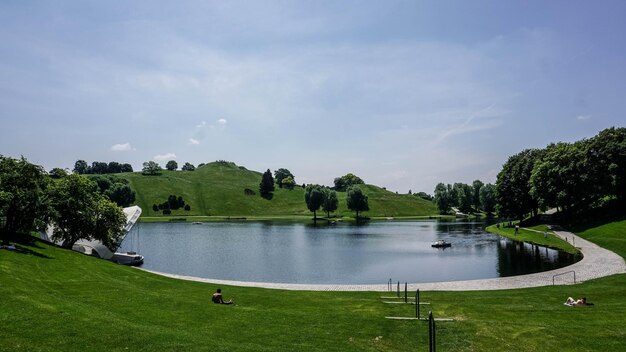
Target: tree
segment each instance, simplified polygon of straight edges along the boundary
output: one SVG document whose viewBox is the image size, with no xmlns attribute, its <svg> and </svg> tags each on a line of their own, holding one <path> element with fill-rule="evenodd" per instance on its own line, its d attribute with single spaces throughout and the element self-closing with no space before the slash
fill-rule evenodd
<svg viewBox="0 0 626 352">
<path fill-rule="evenodd" d="M 125 184 L 119 183 L 114 183 L 109 189 L 104 192 L 105 196 L 110 200 L 114 202 L 119 206 L 124 207 L 130 206 L 135 201 L 136 197 L 136 192 L 132 190 L 130 186 Z"/>
<path fill-rule="evenodd" d="M 173 171 L 178 169 L 178 165 L 176 161 L 174 160 L 169 160 L 166 165 L 166 169 L 170 171 Z"/>
<path fill-rule="evenodd" d="M 305 189 L 305 201 L 308 209 L 314 213 L 314 220 L 316 220 L 316 211 L 320 209 L 324 201 L 324 194 L 321 186 L 317 185 L 308 185 Z"/>
<path fill-rule="evenodd" d="M 475 180 L 472 184 L 473 190 L 473 207 L 477 210 L 481 209 L 480 195 L 480 191 L 484 184 L 483 182 L 479 180 Z"/>
<path fill-rule="evenodd" d="M 293 182 L 294 186 L 295 184 L 295 177 L 289 170 L 284 168 L 279 168 L 281 169 L 276 170 L 274 174 L 275 179 L 277 184 L 278 184 L 279 188 L 283 187 L 284 180 L 290 177 Z"/>
<path fill-rule="evenodd" d="M 133 169 L 131 165 L 127 163 L 125 163 L 121 165 L 120 173 L 128 172 L 133 172 Z"/>
<path fill-rule="evenodd" d="M 472 212 L 472 207 L 474 200 L 474 192 L 473 187 L 463 183 L 455 183 L 453 187 L 455 196 L 457 200 L 455 205 L 458 205 L 460 211 L 466 214 Z"/>
<path fill-rule="evenodd" d="M 105 174 L 109 172 L 108 169 L 108 165 L 106 162 L 102 162 L 94 161 L 91 166 L 90 173 L 97 174 Z"/>
<path fill-rule="evenodd" d="M 160 175 L 160 172 L 162 169 L 159 164 L 153 161 L 148 161 L 143 163 L 143 167 L 142 172 L 143 175 Z"/>
<path fill-rule="evenodd" d="M 618 128 L 612 127 L 604 130 L 590 140 L 586 155 L 588 159 L 588 166 L 591 168 L 590 175 L 599 189 L 599 193 L 609 196 L 615 196 L 622 207 L 626 205 L 626 128 Z"/>
<path fill-rule="evenodd" d="M 364 184 L 363 180 L 357 176 L 351 173 L 349 173 L 345 175 L 334 179 L 335 190 L 338 191 L 346 191 L 349 187 L 353 185 Z"/>
<path fill-rule="evenodd" d="M 494 184 L 487 184 L 480 188 L 480 202 L 482 210 L 486 212 L 489 215 L 493 213 L 495 209 L 496 201 L 495 194 L 496 190 Z"/>
<path fill-rule="evenodd" d="M 359 212 L 365 211 L 369 210 L 368 200 L 367 196 L 363 194 L 362 190 L 357 186 L 350 186 L 347 190 L 347 205 L 348 209 L 356 212 L 356 219 L 359 220 Z"/>
<path fill-rule="evenodd" d="M 282 180 L 282 185 L 283 187 L 288 189 L 291 190 L 295 187 L 295 181 L 290 175 Z"/>
<path fill-rule="evenodd" d="M 112 161 L 108 163 L 108 168 L 107 166 L 108 172 L 109 173 L 121 173 L 122 167 L 122 165 L 118 162 Z"/>
<path fill-rule="evenodd" d="M 56 182 L 51 189 L 50 196 L 54 211 L 53 222 L 55 226 L 52 238 L 56 241 L 62 241 L 62 246 L 70 249 L 79 239 L 96 240 L 101 242 L 111 250 L 115 250 L 124 232 L 123 226 L 127 220 L 121 208 L 100 194 L 95 183 L 87 178 L 77 174 L 73 174 Z"/>
<path fill-rule="evenodd" d="M 85 160 L 79 160 L 77 161 L 76 162 L 73 171 L 74 172 L 80 174 L 86 174 L 90 173 L 90 168 Z"/>
<path fill-rule="evenodd" d="M 324 200 L 322 204 L 322 209 L 327 213 L 327 217 L 330 218 L 330 213 L 336 211 L 338 208 L 338 200 L 336 191 L 332 190 L 328 188 L 323 188 Z"/>
<path fill-rule="evenodd" d="M 536 214 L 539 207 L 538 199 L 531 195 L 530 188 L 530 179 L 535 163 L 541 160 L 544 150 L 534 149 L 527 149 L 510 157 L 504 165 L 502 169 L 497 175 L 496 188 L 497 211 L 500 216 L 516 218 L 522 221 L 526 214 L 532 213 Z"/>
<path fill-rule="evenodd" d="M 262 197 L 266 198 L 267 199 L 271 199 L 272 195 L 272 193 L 275 189 L 274 184 L 274 179 L 273 179 L 271 171 L 268 169 L 263 175 L 259 187 L 259 191 Z"/>
<path fill-rule="evenodd" d="M 40 166 L 29 163 L 25 158 L 16 159 L 0 156 L 0 216 L 4 221 L 4 226 L 0 228 L 0 238 L 4 244 L 11 239 L 16 239 L 20 236 L 28 236 L 33 230 L 44 230 L 50 212 L 48 200 L 46 194 L 50 184 L 50 180 L 46 175 L 45 170 Z"/>
<path fill-rule="evenodd" d="M 68 172 L 64 169 L 60 168 L 56 167 L 58 168 L 54 168 L 49 172 L 49 176 L 54 179 L 58 179 L 64 177 L 68 175 Z"/>
<path fill-rule="evenodd" d="M 451 200 L 452 196 L 450 192 L 450 185 L 447 186 L 442 183 L 438 183 L 434 191 L 434 197 L 435 203 L 439 210 L 440 214 L 446 214 L 450 212 L 451 208 Z"/>
<path fill-rule="evenodd" d="M 183 165 L 182 170 L 183 171 L 195 171 L 195 166 L 192 164 L 188 162 L 187 162 Z"/>
</svg>

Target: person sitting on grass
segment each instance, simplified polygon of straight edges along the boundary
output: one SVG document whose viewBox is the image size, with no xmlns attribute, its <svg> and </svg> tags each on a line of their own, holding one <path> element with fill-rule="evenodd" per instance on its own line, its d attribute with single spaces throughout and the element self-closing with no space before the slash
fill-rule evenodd
<svg viewBox="0 0 626 352">
<path fill-rule="evenodd" d="M 565 305 L 572 306 L 580 306 L 589 305 L 586 300 L 586 297 L 583 297 L 577 300 L 573 299 L 572 297 L 568 297 L 565 303 Z"/>
<path fill-rule="evenodd" d="M 212 299 L 213 303 L 220 304 L 232 304 L 234 303 L 232 299 L 228 301 L 224 301 L 222 295 L 221 290 L 219 287 L 216 292 L 212 295 Z"/>
</svg>

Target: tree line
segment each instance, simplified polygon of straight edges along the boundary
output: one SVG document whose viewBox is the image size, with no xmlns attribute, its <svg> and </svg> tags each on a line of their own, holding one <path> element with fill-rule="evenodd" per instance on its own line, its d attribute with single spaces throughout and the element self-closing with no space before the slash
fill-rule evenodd
<svg viewBox="0 0 626 352">
<path fill-rule="evenodd" d="M 544 149 L 526 149 L 510 157 L 497 176 L 496 187 L 497 209 L 500 216 L 522 219 L 529 215 L 535 215 L 541 210 L 556 208 L 568 216 L 574 216 L 589 209 L 609 204 L 615 204 L 623 209 L 626 204 L 626 128 L 612 127 L 599 132 L 596 136 L 571 143 L 562 142 L 550 144 Z"/>
<path fill-rule="evenodd" d="M 115 251 L 124 233 L 123 225 L 127 222 L 121 207 L 109 198 L 113 192 L 110 180 L 93 180 L 77 173 L 54 179 L 40 166 L 28 162 L 25 158 L 17 159 L 0 156 L 0 237 L 3 243 L 13 240 L 27 240 L 33 231 L 45 231 L 48 225 L 54 225 L 52 240 L 62 242 L 63 247 L 70 248 L 80 239 L 98 240 L 111 249 Z"/>
<path fill-rule="evenodd" d="M 482 211 L 488 214 L 493 213 L 496 207 L 495 186 L 491 184 L 485 184 L 479 180 L 475 180 L 471 185 L 460 183 L 449 184 L 439 183 L 434 190 L 434 201 L 438 208 L 441 214 L 446 214 L 450 213 L 453 207 L 458 208 L 460 212 L 468 214 L 473 212 Z"/>
<path fill-rule="evenodd" d="M 113 161 L 109 162 L 110 163 L 96 161 L 92 162 L 91 166 L 84 160 L 79 160 L 75 162 L 73 172 L 79 174 L 107 174 L 129 172 L 133 172 L 133 169 L 131 165 L 127 163 L 121 163 Z"/>
</svg>

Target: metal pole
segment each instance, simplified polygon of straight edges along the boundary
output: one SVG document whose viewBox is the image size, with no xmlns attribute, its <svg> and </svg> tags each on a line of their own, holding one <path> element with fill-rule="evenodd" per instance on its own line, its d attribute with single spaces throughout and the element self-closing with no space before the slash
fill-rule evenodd
<svg viewBox="0 0 626 352">
<path fill-rule="evenodd" d="M 400 283 L 398 280 L 397 287 L 397 296 L 399 299 L 400 295 Z"/>
<path fill-rule="evenodd" d="M 419 319 L 419 315 L 420 311 L 419 306 L 419 289 L 417 289 L 416 292 L 416 296 L 415 300 L 416 304 L 416 318 Z"/>
<path fill-rule="evenodd" d="M 405 303 L 408 303 L 407 288 L 407 282 L 405 282 Z"/>
<path fill-rule="evenodd" d="M 432 321 L 433 323 L 432 311 L 429 311 L 428 317 L 429 321 L 429 352 L 433 352 L 433 335 L 432 328 L 433 330 Z"/>
</svg>

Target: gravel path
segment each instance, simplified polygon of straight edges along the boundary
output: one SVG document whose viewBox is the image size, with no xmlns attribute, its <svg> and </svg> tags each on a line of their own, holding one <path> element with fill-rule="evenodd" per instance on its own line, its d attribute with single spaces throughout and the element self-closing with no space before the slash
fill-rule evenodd
<svg viewBox="0 0 626 352">
<path fill-rule="evenodd" d="M 533 274 L 499 278 L 461 281 L 426 283 L 414 283 L 408 285 L 408 289 L 412 291 L 419 289 L 425 291 L 461 291 L 510 289 L 547 286 L 553 284 L 553 279 L 556 284 L 574 284 L 574 270 L 576 284 L 588 280 L 622 273 L 626 273 L 626 263 L 622 257 L 572 233 L 564 231 L 554 231 L 555 234 L 569 241 L 579 248 L 584 257 L 581 261 L 564 268 Z M 209 279 L 187 276 L 164 273 L 139 268 L 139 269 L 172 278 L 223 285 L 291 290 L 328 291 L 388 291 L 388 284 L 344 285 L 320 284 L 294 284 L 249 282 Z"/>
</svg>

